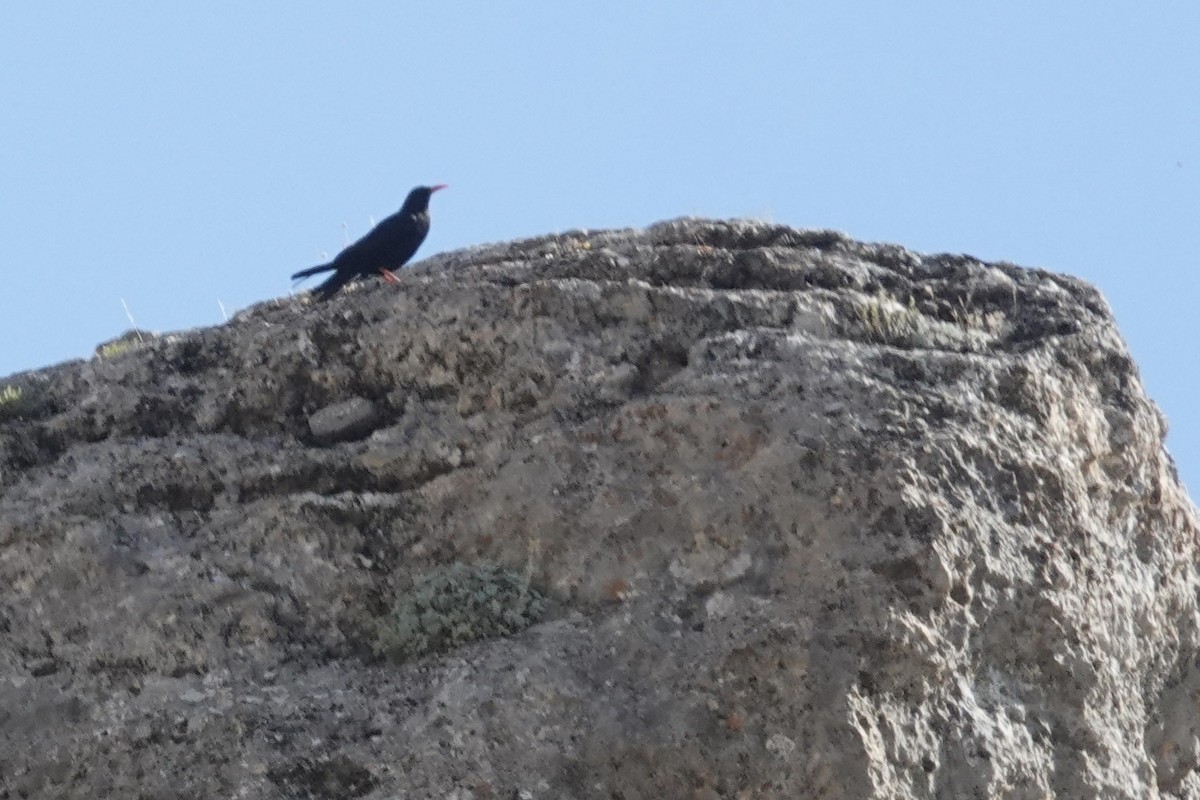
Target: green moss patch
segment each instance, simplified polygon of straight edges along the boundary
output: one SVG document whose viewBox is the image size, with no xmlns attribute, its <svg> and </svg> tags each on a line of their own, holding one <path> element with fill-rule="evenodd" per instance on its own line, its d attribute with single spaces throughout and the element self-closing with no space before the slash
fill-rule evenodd
<svg viewBox="0 0 1200 800">
<path fill-rule="evenodd" d="M 427 573 L 417 580 L 409 591 L 402 594 L 380 628 L 378 651 L 394 661 L 405 661 L 434 653 L 444 652 L 478 640 L 515 634 L 540 620 L 546 609 L 546 601 L 543 595 L 529 585 L 528 577 L 508 571 L 496 565 L 470 566 L 456 563 Z"/>
</svg>

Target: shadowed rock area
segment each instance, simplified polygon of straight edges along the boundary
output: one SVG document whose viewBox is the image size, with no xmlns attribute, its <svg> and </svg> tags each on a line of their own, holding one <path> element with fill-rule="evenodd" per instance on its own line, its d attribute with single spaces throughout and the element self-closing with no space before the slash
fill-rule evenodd
<svg viewBox="0 0 1200 800">
<path fill-rule="evenodd" d="M 221 327 L 108 342 L 93 359 L 0 379 L 0 798 L 622 798 L 1180 798 L 1200 796 L 1200 671 L 1196 517 L 1162 445 L 1165 430 L 1099 292 L 1071 277 L 760 223 L 678 220 L 640 230 L 582 231 L 443 254 L 401 274 L 400 286 L 371 284 L 317 307 L 298 297 L 257 305 Z"/>
</svg>

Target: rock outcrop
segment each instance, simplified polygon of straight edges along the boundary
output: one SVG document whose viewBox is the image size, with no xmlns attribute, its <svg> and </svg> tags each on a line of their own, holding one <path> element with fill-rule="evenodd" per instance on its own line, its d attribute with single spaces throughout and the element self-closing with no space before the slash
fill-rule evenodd
<svg viewBox="0 0 1200 800">
<path fill-rule="evenodd" d="M 0 548 L 0 797 L 259 798 L 1152 798 L 1200 796 L 1200 664 L 1196 517 L 1162 445 L 1165 423 L 1147 397 L 1103 297 L 1083 282 L 1060 275 L 763 224 L 680 220 L 637 231 L 577 232 L 445 254 L 403 273 L 401 286 L 371 285 L 316 307 L 296 298 L 255 306 L 221 327 L 145 339 L 89 360 L 0 380 Z"/>
</svg>

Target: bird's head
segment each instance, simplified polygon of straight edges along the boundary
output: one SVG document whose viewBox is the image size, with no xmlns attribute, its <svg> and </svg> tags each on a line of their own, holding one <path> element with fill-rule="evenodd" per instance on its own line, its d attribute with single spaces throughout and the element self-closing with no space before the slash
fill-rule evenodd
<svg viewBox="0 0 1200 800">
<path fill-rule="evenodd" d="M 447 187 L 446 183 L 432 186 L 419 186 L 411 190 L 404 203 L 402 211 L 410 213 L 418 213 L 427 211 L 430 199 L 433 193 Z"/>
</svg>

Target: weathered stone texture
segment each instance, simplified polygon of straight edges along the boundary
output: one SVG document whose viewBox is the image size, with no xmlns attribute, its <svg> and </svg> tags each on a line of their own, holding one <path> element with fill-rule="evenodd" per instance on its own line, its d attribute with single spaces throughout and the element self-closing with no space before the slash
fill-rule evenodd
<svg viewBox="0 0 1200 800">
<path fill-rule="evenodd" d="M 756 223 L 679 220 L 638 231 L 577 232 L 449 253 L 403 273 L 400 286 L 374 285 L 316 307 L 296 299 L 258 305 L 221 327 L 150 339 L 128 354 L 10 377 L 27 402 L 0 427 L 0 797 L 507 798 L 1155 798 L 1200 796 L 1200 673 L 1196 517 L 1162 445 L 1165 424 L 1147 397 L 1102 296 L 1070 277 Z M 378 657 L 380 629 L 392 605 L 426 575 L 455 563 L 500 566 L 547 596 L 546 614 L 523 631 L 399 665 Z"/>
</svg>

